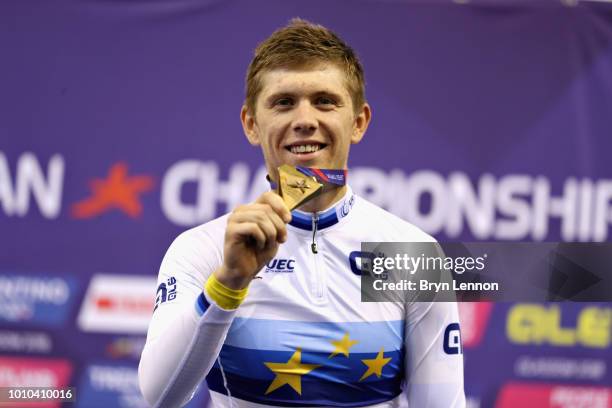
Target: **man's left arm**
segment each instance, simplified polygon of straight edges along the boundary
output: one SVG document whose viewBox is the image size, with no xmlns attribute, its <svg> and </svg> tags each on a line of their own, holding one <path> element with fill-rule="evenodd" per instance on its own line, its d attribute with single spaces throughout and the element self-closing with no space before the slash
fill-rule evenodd
<svg viewBox="0 0 612 408">
<path fill-rule="evenodd" d="M 461 408 L 465 406 L 463 359 L 457 304 L 453 302 L 419 302 L 408 305 L 405 334 L 405 372 L 406 384 L 405 391 L 410 407 L 445 408 Z"/>
</svg>

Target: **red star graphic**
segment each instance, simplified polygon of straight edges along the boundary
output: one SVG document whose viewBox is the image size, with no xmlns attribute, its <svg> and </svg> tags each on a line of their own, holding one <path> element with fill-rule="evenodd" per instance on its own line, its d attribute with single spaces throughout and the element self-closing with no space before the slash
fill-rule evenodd
<svg viewBox="0 0 612 408">
<path fill-rule="evenodd" d="M 110 169 L 106 179 L 95 179 L 90 182 L 91 196 L 85 199 L 73 204 L 71 213 L 73 217 L 78 219 L 91 218 L 113 209 L 117 209 L 123 212 L 133 219 L 141 216 L 142 212 L 142 206 L 139 199 L 140 194 L 153 188 L 154 182 L 152 177 L 143 175 L 132 176 L 128 176 L 127 164 L 122 162 L 114 164 Z"/>
</svg>

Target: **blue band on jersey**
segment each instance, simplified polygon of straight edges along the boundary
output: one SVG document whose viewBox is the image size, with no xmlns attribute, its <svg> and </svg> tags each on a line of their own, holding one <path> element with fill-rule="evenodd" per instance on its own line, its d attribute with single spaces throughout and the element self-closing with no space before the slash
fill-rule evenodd
<svg viewBox="0 0 612 408">
<path fill-rule="evenodd" d="M 316 378 L 322 381 L 350 384 L 355 387 L 368 382 L 385 378 L 402 377 L 403 350 L 383 350 L 382 358 L 389 359 L 382 367 L 380 379 L 376 375 L 372 375 L 362 381 L 359 381 L 369 368 L 361 360 L 368 359 L 375 359 L 379 353 L 381 349 L 358 353 L 349 348 L 348 357 L 341 353 L 333 355 L 329 352 L 315 352 L 307 348 L 300 348 L 301 354 L 301 363 L 321 365 L 301 378 Z M 226 373 L 232 373 L 253 379 L 269 379 L 270 383 L 276 375 L 263 363 L 287 363 L 296 350 L 286 351 L 260 350 L 235 347 L 224 344 L 220 352 L 221 362 Z"/>
<path fill-rule="evenodd" d="M 197 314 L 201 317 L 203 315 L 210 305 L 203 292 L 198 297 L 195 305 Z"/>
<path fill-rule="evenodd" d="M 269 406 L 358 406 L 369 405 L 391 400 L 401 393 L 401 386 L 403 363 L 403 353 L 399 351 L 384 352 L 384 357 L 391 360 L 381 368 L 380 378 L 375 372 L 360 380 L 370 369 L 361 361 L 374 359 L 377 353 L 351 353 L 348 358 L 343 355 L 338 355 L 331 358 L 326 354 L 302 352 L 301 362 L 305 364 L 314 364 L 319 366 L 306 374 L 300 375 L 300 394 L 290 384 L 286 383 L 273 390 L 269 390 L 277 375 L 264 364 L 264 362 L 286 363 L 291 357 L 292 352 L 261 351 L 224 346 L 219 356 L 229 391 L 233 397 Z M 216 362 L 206 378 L 210 390 L 228 395 L 219 365 Z"/>
</svg>

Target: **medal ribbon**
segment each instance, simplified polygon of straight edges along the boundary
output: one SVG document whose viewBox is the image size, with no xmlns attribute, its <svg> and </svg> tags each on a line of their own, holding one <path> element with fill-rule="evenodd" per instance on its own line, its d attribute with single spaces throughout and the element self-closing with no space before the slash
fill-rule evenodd
<svg viewBox="0 0 612 408">
<path fill-rule="evenodd" d="M 295 168 L 300 172 L 307 176 L 314 177 L 316 180 L 325 185 L 334 185 L 340 187 L 346 185 L 347 179 L 347 169 L 322 169 L 309 167 L 297 166 Z M 277 189 L 277 184 L 268 178 L 272 189 Z"/>
<path fill-rule="evenodd" d="M 338 186 L 345 186 L 347 179 L 347 169 L 322 169 L 306 167 L 297 166 L 296 169 L 305 175 L 314 177 L 323 184 L 332 184 Z"/>
</svg>

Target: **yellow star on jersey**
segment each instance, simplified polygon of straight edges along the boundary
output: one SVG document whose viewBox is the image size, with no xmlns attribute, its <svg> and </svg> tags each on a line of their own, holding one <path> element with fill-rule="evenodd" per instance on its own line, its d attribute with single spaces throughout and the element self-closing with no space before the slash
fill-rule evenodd
<svg viewBox="0 0 612 408">
<path fill-rule="evenodd" d="M 335 348 L 328 358 L 331 358 L 339 354 L 343 354 L 344 356 L 349 357 L 349 349 L 359 342 L 355 340 L 350 340 L 349 333 L 345 333 L 344 337 L 340 340 L 336 341 L 331 341 Z"/>
<path fill-rule="evenodd" d="M 383 368 L 392 358 L 384 358 L 384 348 L 381 348 L 377 355 L 375 359 L 363 359 L 362 361 L 368 368 L 366 372 L 362 376 L 359 381 L 362 381 L 370 376 L 374 374 L 379 378 L 381 377 Z"/>
<path fill-rule="evenodd" d="M 276 376 L 268 388 L 265 393 L 266 395 L 286 384 L 287 384 L 292 388 L 301 396 L 301 376 L 306 374 L 318 367 L 321 365 L 307 364 L 301 363 L 301 350 L 299 347 L 290 358 L 287 363 L 283 363 L 263 362 Z"/>
</svg>

